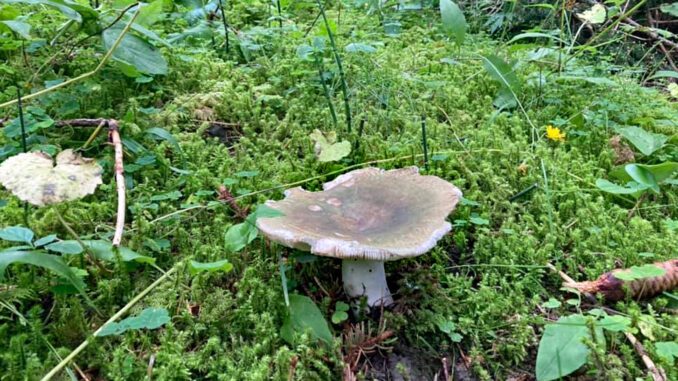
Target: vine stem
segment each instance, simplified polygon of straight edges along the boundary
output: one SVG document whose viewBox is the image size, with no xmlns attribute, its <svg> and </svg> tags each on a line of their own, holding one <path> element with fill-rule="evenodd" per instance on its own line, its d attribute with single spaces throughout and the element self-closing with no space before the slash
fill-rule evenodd
<svg viewBox="0 0 678 381">
<path fill-rule="evenodd" d="M 43 95 L 49 92 L 69 85 L 92 76 L 99 72 L 110 59 L 113 53 L 120 44 L 123 38 L 131 28 L 133 23 L 139 14 L 141 7 L 134 14 L 114 43 L 112 47 L 108 51 L 94 70 L 63 82 L 59 84 L 42 90 L 23 97 L 23 102 Z M 0 108 L 7 107 L 18 103 L 18 98 L 10 101 L 0 104 Z"/>
<path fill-rule="evenodd" d="M 126 313 L 137 303 L 155 288 L 177 271 L 178 265 L 182 262 L 179 262 L 154 282 L 141 292 L 138 294 L 94 332 L 92 336 L 96 336 L 107 324 L 114 322 Z M 60 371 L 72 360 L 89 345 L 92 339 L 88 339 L 84 341 L 58 364 L 48 373 L 40 381 L 48 381 Z"/>
</svg>

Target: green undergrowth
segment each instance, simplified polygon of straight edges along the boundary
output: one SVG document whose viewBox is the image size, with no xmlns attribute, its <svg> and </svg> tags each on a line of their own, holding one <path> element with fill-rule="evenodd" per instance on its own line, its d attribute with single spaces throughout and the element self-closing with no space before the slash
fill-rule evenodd
<svg viewBox="0 0 678 381">
<path fill-rule="evenodd" d="M 608 143 L 617 126 L 635 125 L 656 133 L 675 134 L 678 108 L 654 90 L 638 86 L 632 77 L 615 76 L 616 86 L 571 80 L 526 86 L 521 97 L 529 119 L 517 109 L 499 113 L 492 104 L 499 87 L 485 72 L 478 54 L 519 58 L 524 52 L 511 52 L 482 36 L 471 35 L 459 49 L 421 18 L 407 19 L 400 37 L 385 37 L 375 18 L 344 9 L 337 38 L 342 47 L 350 41 L 368 41 L 376 45 L 376 53 L 342 53 L 350 89 L 354 123 L 352 134 L 346 133 L 343 112 L 337 112 L 339 136 L 352 142 L 352 154 L 338 163 L 318 163 L 309 134 L 316 128 L 326 131 L 334 129 L 315 66 L 298 58 L 296 47 L 309 41 L 302 34 L 311 21 L 260 38 L 264 49 L 245 59 L 235 53 L 225 60 L 211 48 L 176 48 L 170 58 L 170 75 L 141 85 L 111 69 L 94 78 L 29 103 L 45 109 L 54 120 L 82 117 L 109 117 L 121 120 L 121 135 L 143 146 L 126 145 L 128 218 L 123 245 L 156 259 L 156 265 L 165 271 L 179 263 L 179 273 L 158 287 L 129 313 L 134 314 L 149 306 L 165 307 L 172 321 L 160 330 L 131 332 L 97 339 L 73 361 L 87 373 L 108 380 L 142 380 L 152 368 L 153 380 L 288 380 L 337 380 L 344 368 L 341 338 L 349 323 L 332 325 L 335 341 L 327 346 L 306 334 L 292 346 L 280 336 L 286 310 L 280 275 L 280 258 L 285 258 L 289 291 L 312 297 L 328 320 L 342 295 L 340 262 L 320 257 L 308 262 L 297 253 L 258 239 L 240 252 L 227 252 L 224 231 L 239 221 L 226 203 L 213 204 L 219 186 L 226 183 L 244 209 L 282 197 L 283 185 L 313 178 L 302 186 L 315 191 L 346 167 L 374 160 L 394 159 L 375 164 L 386 169 L 417 165 L 425 172 L 451 181 L 463 191 L 465 199 L 450 218 L 455 227 L 427 256 L 387 263 L 388 282 L 396 297 L 396 307 L 382 316 L 386 329 L 394 332 L 396 351 L 405 348 L 419 353 L 431 379 L 440 368 L 440 358 L 466 355 L 476 376 L 487 381 L 533 373 L 537 347 L 545 323 L 584 308 L 564 301 L 578 297 L 560 291 L 561 279 L 545 266 L 549 262 L 577 280 L 593 279 L 607 270 L 673 258 L 678 242 L 675 185 L 637 205 L 634 199 L 602 193 L 594 184 L 614 169 L 615 153 Z M 162 274 L 145 264 L 112 263 L 105 272 L 79 258 L 71 258 L 71 266 L 86 270 L 87 293 L 101 312 L 97 315 L 79 294 L 53 291 L 58 278 L 40 270 L 14 266 L 6 273 L 5 283 L 18 286 L 3 296 L 26 320 L 4 309 L 0 313 L 0 380 L 38 379 L 125 304 Z M 92 197 L 69 203 L 61 212 L 83 238 L 111 238 L 116 207 L 112 154 L 102 135 L 85 154 L 98 159 L 105 169 L 105 182 Z M 607 346 L 592 344 L 595 355 L 579 374 L 614 379 L 642 378 L 646 369 L 622 333 L 607 333 Z M 645 302 L 626 300 L 609 306 L 634 318 L 646 313 L 655 316 L 654 341 L 674 341 L 678 322 L 667 307 L 671 300 L 662 296 Z M 51 209 L 28 209 L 28 223 L 38 237 L 50 234 L 70 238 Z M 79 147 L 91 131 L 55 126 L 43 132 L 49 143 L 62 148 Z M 24 205 L 3 190 L 0 227 L 24 224 Z M 191 275 L 185 267 L 188 259 L 205 262 L 228 259 L 234 271 Z M 98 62 L 84 53 L 43 79 L 74 75 Z M 234 124 L 234 136 L 226 144 L 208 136 L 211 120 Z M 564 143 L 545 139 L 545 125 L 557 125 L 567 134 Z M 171 132 L 179 146 L 145 133 L 156 126 Z M 426 123 L 430 156 L 425 170 L 421 138 L 422 115 Z M 453 322 L 461 339 L 458 344 L 440 330 L 440 321 Z M 520 78 L 534 78 L 540 68 L 526 63 L 516 71 Z M 564 303 L 551 311 L 540 306 L 551 297 Z M 0 102 L 14 98 L 11 86 L 0 97 Z M 665 362 L 670 377 L 678 377 L 676 368 Z M 156 158 L 151 164 L 138 164 L 144 156 Z M 0 135 L 0 146 L 11 141 Z M 342 107 L 337 93 L 334 107 Z M 272 191 L 248 195 L 275 186 Z"/>
</svg>

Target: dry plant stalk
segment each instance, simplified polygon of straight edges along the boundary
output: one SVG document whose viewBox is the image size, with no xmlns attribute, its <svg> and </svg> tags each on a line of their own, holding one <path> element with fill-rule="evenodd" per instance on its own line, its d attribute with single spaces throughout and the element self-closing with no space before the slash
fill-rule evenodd
<svg viewBox="0 0 678 381">
<path fill-rule="evenodd" d="M 573 282 L 566 282 L 564 286 L 576 289 L 583 293 L 596 294 L 602 294 L 606 300 L 613 301 L 617 301 L 622 299 L 627 295 L 627 291 L 632 298 L 644 298 L 656 295 L 665 291 L 669 291 L 678 286 L 678 259 L 673 259 L 668 261 L 655 263 L 653 265 L 666 271 L 663 275 L 629 281 L 625 281 L 618 278 L 614 275 L 621 273 L 631 271 L 628 269 L 618 269 L 603 274 L 597 279 L 593 281 Z"/>
</svg>

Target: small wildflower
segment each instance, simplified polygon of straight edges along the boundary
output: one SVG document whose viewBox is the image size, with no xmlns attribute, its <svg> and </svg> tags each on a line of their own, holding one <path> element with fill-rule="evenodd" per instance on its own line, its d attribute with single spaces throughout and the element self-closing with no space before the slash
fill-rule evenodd
<svg viewBox="0 0 678 381">
<path fill-rule="evenodd" d="M 560 131 L 560 129 L 552 126 L 553 125 L 548 125 L 546 128 L 546 137 L 551 140 L 554 141 L 559 141 L 561 142 L 565 140 L 565 138 L 566 134 Z"/>
</svg>

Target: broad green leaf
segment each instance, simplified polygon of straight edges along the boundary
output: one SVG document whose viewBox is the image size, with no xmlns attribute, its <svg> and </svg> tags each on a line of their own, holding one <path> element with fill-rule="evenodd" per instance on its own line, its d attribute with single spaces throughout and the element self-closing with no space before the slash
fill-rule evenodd
<svg viewBox="0 0 678 381">
<path fill-rule="evenodd" d="M 669 364 L 673 364 L 674 358 L 678 358 L 678 342 L 674 341 L 672 342 L 658 342 L 654 343 L 656 349 L 657 355 L 661 357 L 666 360 Z"/>
<path fill-rule="evenodd" d="M 206 263 L 199 262 L 191 260 L 189 264 L 189 270 L 191 275 L 195 275 L 201 272 L 215 272 L 219 271 L 224 272 L 229 272 L 233 270 L 233 266 L 228 260 L 224 260 Z"/>
<path fill-rule="evenodd" d="M 253 213 L 246 219 L 250 222 L 254 224 L 258 218 L 272 218 L 277 217 L 284 216 L 284 213 L 267 205 L 262 204 L 257 207 L 254 213 Z"/>
<path fill-rule="evenodd" d="M 642 153 L 647 156 L 662 148 L 668 139 L 666 135 L 651 133 L 646 131 L 638 127 L 632 126 L 630 127 L 625 127 L 617 129 L 620 134 L 630 142 Z"/>
<path fill-rule="evenodd" d="M 82 253 L 84 251 L 81 245 L 77 241 L 73 240 L 74 241 L 69 240 L 67 241 L 61 241 L 49 244 L 44 248 L 50 251 L 59 253 L 64 254 L 68 254 L 73 255 Z"/>
<path fill-rule="evenodd" d="M 670 83 L 667 87 L 667 90 L 671 96 L 671 97 L 676 98 L 678 98 L 678 84 L 674 83 Z"/>
<path fill-rule="evenodd" d="M 28 264 L 44 268 L 51 271 L 67 280 L 80 292 L 84 294 L 85 284 L 63 260 L 60 256 L 57 256 L 34 251 L 21 251 L 13 250 L 0 252 L 0 280 L 4 275 L 5 270 L 9 265 L 17 263 Z"/>
<path fill-rule="evenodd" d="M 638 266 L 634 266 L 628 269 L 622 271 L 618 271 L 614 273 L 614 277 L 620 280 L 627 281 L 631 281 L 662 276 L 666 273 L 666 270 L 655 265 L 648 264 L 646 265 Z"/>
<path fill-rule="evenodd" d="M 112 57 L 117 60 L 133 66 L 141 73 L 159 75 L 166 75 L 168 71 L 168 66 L 166 61 L 156 48 L 137 36 L 127 33 L 122 39 L 121 43 L 114 52 Z M 113 27 L 105 30 L 102 34 L 103 45 L 105 50 L 109 50 L 113 45 L 119 36 L 123 29 L 122 27 Z"/>
<path fill-rule="evenodd" d="M 118 323 L 116 322 L 112 322 L 105 325 L 96 335 L 98 337 L 121 334 L 129 330 L 150 329 L 157 329 L 171 321 L 168 312 L 165 308 L 146 308 L 139 314 L 135 316 L 126 318 Z"/>
<path fill-rule="evenodd" d="M 443 28 L 457 44 L 461 45 L 464 41 L 467 25 L 465 17 L 458 5 L 451 0 L 440 0 L 440 11 Z"/>
<path fill-rule="evenodd" d="M 158 127 L 154 127 L 146 130 L 147 135 L 151 135 L 157 139 L 167 141 L 177 152 L 181 153 L 183 152 L 180 145 L 178 141 L 171 133 L 164 129 Z"/>
<path fill-rule="evenodd" d="M 630 164 L 625 166 L 626 171 L 632 179 L 642 186 L 652 189 L 655 193 L 659 193 L 659 186 L 653 174 L 647 169 L 641 166 L 634 164 Z"/>
<path fill-rule="evenodd" d="M 314 50 L 310 45 L 304 44 L 299 46 L 298 45 L 296 52 L 298 57 L 303 60 L 309 60 L 311 59 L 314 52 Z"/>
<path fill-rule="evenodd" d="M 373 46 L 368 44 L 362 43 L 349 43 L 345 48 L 346 51 L 352 53 L 373 53 L 377 51 L 377 49 Z"/>
<path fill-rule="evenodd" d="M 241 250 L 256 238 L 258 231 L 252 223 L 248 222 L 244 222 L 229 227 L 225 234 L 225 249 L 229 252 L 234 253 Z"/>
<path fill-rule="evenodd" d="M 313 337 L 321 340 L 329 344 L 333 339 L 327 323 L 321 312 L 312 300 L 306 296 L 295 294 L 289 294 L 289 314 L 285 320 L 281 330 L 281 337 L 289 343 L 293 345 L 295 334 L 301 334 L 308 331 Z"/>
<path fill-rule="evenodd" d="M 348 315 L 346 311 L 335 311 L 332 316 L 331 319 L 333 324 L 339 324 L 344 321 L 348 319 Z"/>
<path fill-rule="evenodd" d="M 618 315 L 612 316 L 606 316 L 602 319 L 596 323 L 597 326 L 609 331 L 614 332 L 624 332 L 629 330 L 632 322 L 630 318 L 624 316 Z"/>
<path fill-rule="evenodd" d="M 31 39 L 30 33 L 31 25 L 27 23 L 21 21 L 11 20 L 3 20 L 5 21 L 0 21 L 0 23 L 7 27 L 8 29 L 17 34 L 23 38 L 27 40 Z"/>
<path fill-rule="evenodd" d="M 24 227 L 18 226 L 13 226 L 11 227 L 7 227 L 0 230 L 0 239 L 13 242 L 20 242 L 30 244 L 31 246 L 34 235 L 32 230 Z"/>
<path fill-rule="evenodd" d="M 40 247 L 48 244 L 53 242 L 57 240 L 57 236 L 56 234 L 53 234 L 46 236 L 39 239 L 34 242 L 34 246 L 36 247 Z"/>
<path fill-rule="evenodd" d="M 661 4 L 660 8 L 661 12 L 668 14 L 675 17 L 678 17 L 678 2 L 674 2 L 672 3 L 667 3 Z"/>
<path fill-rule="evenodd" d="M 136 23 L 145 27 L 149 27 L 161 20 L 165 15 L 163 8 L 163 4 L 164 0 L 156 0 L 147 4 L 143 4 L 138 16 L 135 21 Z"/>
<path fill-rule="evenodd" d="M 588 319 L 582 315 L 563 316 L 554 324 L 547 324 L 539 344 L 536 362 L 536 377 L 538 381 L 547 381 L 559 379 L 574 372 L 587 362 L 589 348 L 583 343 L 583 339 L 591 339 L 590 331 L 586 323 Z M 596 334 L 597 338 L 602 338 L 602 329 L 599 333 L 597 327 Z"/>
<path fill-rule="evenodd" d="M 521 94 L 522 91 L 520 82 L 514 71 L 513 67 L 498 57 L 494 56 L 481 56 L 483 63 L 485 69 L 493 80 L 497 82 L 501 87 L 497 99 L 495 99 L 495 107 L 500 109 L 505 108 L 511 108 L 516 107 L 518 101 L 517 96 Z"/>
<path fill-rule="evenodd" d="M 20 3 L 32 5 L 45 5 L 57 9 L 68 18 L 82 24 L 84 18 L 85 19 L 97 18 L 98 14 L 93 9 L 69 0 L 2 0 L 3 3 L 12 4 Z"/>
<path fill-rule="evenodd" d="M 634 186 L 628 186 L 624 187 L 613 183 L 605 179 L 597 179 L 595 185 L 601 190 L 608 193 L 615 194 L 633 194 L 643 191 L 648 188 L 638 184 Z"/>
<path fill-rule="evenodd" d="M 554 298 L 549 298 L 549 300 L 548 301 L 543 303 L 542 306 L 542 307 L 552 309 L 560 307 L 562 304 L 561 302 Z"/>
<path fill-rule="evenodd" d="M 661 184 L 665 183 L 675 175 L 678 173 L 678 163 L 674 162 L 664 162 L 664 163 L 652 165 L 638 164 L 633 164 L 643 168 L 651 173 L 654 177 L 657 183 Z M 632 180 L 632 178 L 626 170 L 626 165 L 615 168 L 610 172 L 610 176 L 620 180 L 628 182 Z"/>
</svg>

